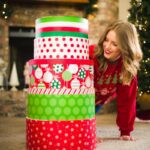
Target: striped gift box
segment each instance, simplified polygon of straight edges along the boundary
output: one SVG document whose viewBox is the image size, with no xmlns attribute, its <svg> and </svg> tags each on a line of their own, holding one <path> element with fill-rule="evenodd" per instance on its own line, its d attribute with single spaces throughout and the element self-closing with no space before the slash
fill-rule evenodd
<svg viewBox="0 0 150 150">
<path fill-rule="evenodd" d="M 49 16 L 48 17 L 44 17 L 36 20 L 36 37 L 34 41 L 34 59 L 89 59 L 89 54 L 88 50 L 89 46 L 88 35 L 88 22 L 86 19 L 77 17 L 65 16 L 59 16 L 55 17 Z"/>
</svg>

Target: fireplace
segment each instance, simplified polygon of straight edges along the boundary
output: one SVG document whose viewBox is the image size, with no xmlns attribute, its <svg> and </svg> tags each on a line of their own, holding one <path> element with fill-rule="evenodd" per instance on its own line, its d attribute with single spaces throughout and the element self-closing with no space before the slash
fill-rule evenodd
<svg viewBox="0 0 150 150">
<path fill-rule="evenodd" d="M 16 68 L 18 76 L 19 84 L 19 86 L 17 88 L 20 90 L 25 88 L 26 87 L 25 83 L 24 74 L 23 74 L 25 63 L 29 60 L 33 58 L 34 40 L 35 32 L 34 28 L 28 27 L 9 27 L 9 49 L 10 59 L 9 57 L 10 63 L 9 78 L 8 78 L 10 81 L 10 76 L 12 71 L 12 67 L 14 62 L 16 63 Z"/>
</svg>

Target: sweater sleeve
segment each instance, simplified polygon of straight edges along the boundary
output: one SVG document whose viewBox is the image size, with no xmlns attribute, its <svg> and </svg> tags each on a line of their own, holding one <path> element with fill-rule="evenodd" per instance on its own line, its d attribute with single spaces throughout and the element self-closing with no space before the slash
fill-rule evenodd
<svg viewBox="0 0 150 150">
<path fill-rule="evenodd" d="M 131 85 L 122 85 L 120 82 L 117 86 L 117 117 L 116 122 L 119 127 L 120 133 L 122 135 L 130 135 L 130 132 L 134 130 L 134 122 L 136 114 L 136 104 L 137 86 L 137 77 L 133 78 L 130 84 Z"/>
</svg>

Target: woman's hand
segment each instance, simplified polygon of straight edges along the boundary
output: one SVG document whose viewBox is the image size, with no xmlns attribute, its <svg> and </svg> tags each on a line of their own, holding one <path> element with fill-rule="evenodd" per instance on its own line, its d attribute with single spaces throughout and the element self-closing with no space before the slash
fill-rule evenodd
<svg viewBox="0 0 150 150">
<path fill-rule="evenodd" d="M 120 135 L 120 140 L 131 141 L 135 141 L 135 139 L 131 136 L 126 135 L 122 135 L 121 137 Z"/>
<path fill-rule="evenodd" d="M 97 137 L 96 140 L 97 145 L 98 143 L 102 143 L 103 141 L 101 138 Z"/>
</svg>

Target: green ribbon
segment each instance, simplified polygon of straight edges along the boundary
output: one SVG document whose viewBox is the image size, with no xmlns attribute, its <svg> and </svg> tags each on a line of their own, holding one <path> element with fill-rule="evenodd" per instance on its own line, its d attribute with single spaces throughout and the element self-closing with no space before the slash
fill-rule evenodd
<svg viewBox="0 0 150 150">
<path fill-rule="evenodd" d="M 80 22 L 78 23 L 82 22 L 80 23 L 84 22 L 85 19 L 83 18 L 72 16 L 54 16 L 56 17 L 52 16 L 48 16 L 46 17 L 40 18 L 36 20 L 36 23 L 53 22 L 63 21 L 66 22 Z"/>
<path fill-rule="evenodd" d="M 80 120 L 92 118 L 95 116 L 95 96 L 94 94 L 90 94 L 70 95 L 48 95 L 44 94 L 38 95 L 40 94 L 28 94 L 27 114 L 27 118 L 28 117 L 32 119 L 47 120 Z"/>
<path fill-rule="evenodd" d="M 79 32 L 59 32 L 53 31 L 51 32 L 41 32 L 36 34 L 36 38 L 39 37 L 44 37 L 57 36 L 67 36 L 76 37 L 87 38 L 88 40 L 88 34 L 86 34 Z"/>
</svg>

